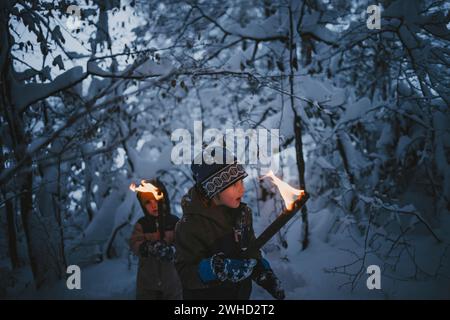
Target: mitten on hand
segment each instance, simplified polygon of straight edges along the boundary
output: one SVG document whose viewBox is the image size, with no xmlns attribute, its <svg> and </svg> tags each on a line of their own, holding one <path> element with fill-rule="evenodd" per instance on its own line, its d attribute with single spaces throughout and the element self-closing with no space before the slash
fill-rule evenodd
<svg viewBox="0 0 450 320">
<path fill-rule="evenodd" d="M 210 257 L 201 261 L 198 268 L 199 275 L 203 282 L 207 282 L 216 280 L 223 281 L 230 281 L 234 283 L 239 282 L 247 278 L 252 274 L 254 266 L 256 265 L 256 259 L 233 259 L 225 257 L 224 253 L 218 253 Z"/>
</svg>

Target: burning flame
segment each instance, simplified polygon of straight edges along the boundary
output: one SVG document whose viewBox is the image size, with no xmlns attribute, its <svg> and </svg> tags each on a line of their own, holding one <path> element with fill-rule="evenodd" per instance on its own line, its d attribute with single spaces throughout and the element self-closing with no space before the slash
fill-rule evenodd
<svg viewBox="0 0 450 320">
<path fill-rule="evenodd" d="M 153 193 L 154 196 L 156 200 L 159 200 L 163 198 L 163 193 L 156 187 L 150 183 L 148 183 L 144 180 L 143 179 L 138 187 L 136 187 L 135 183 L 131 183 L 129 187 L 131 191 L 136 192 L 148 192 Z"/>
<path fill-rule="evenodd" d="M 274 175 L 274 174 L 271 169 L 267 174 L 262 177 L 262 179 L 267 178 L 271 178 L 272 182 L 276 185 L 284 201 L 286 209 L 288 210 L 292 210 L 294 205 L 294 201 L 301 199 L 305 192 L 304 190 L 296 189 L 291 186 Z"/>
</svg>

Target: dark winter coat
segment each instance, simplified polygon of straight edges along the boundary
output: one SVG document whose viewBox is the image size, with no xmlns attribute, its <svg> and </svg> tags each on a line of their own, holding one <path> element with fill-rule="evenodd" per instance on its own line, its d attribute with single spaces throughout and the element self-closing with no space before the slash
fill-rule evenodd
<svg viewBox="0 0 450 320">
<path fill-rule="evenodd" d="M 161 261 L 152 256 L 148 257 L 140 257 L 139 246 L 145 241 L 154 241 L 162 239 L 158 228 L 158 218 L 147 214 L 146 216 L 139 219 L 134 228 L 130 241 L 130 246 L 134 253 L 139 256 L 139 265 L 137 277 L 137 299 L 152 299 L 155 291 L 159 292 L 159 297 L 166 299 L 181 299 L 181 284 L 173 262 Z M 178 220 L 176 216 L 168 214 L 165 218 L 164 239 L 168 244 L 172 244 L 174 240 L 174 227 Z"/>
<path fill-rule="evenodd" d="M 252 224 L 252 216 L 251 209 L 242 202 L 239 208 L 233 209 L 222 205 L 208 207 L 201 200 L 193 187 L 182 199 L 183 216 L 176 226 L 175 233 L 175 244 L 177 252 L 176 267 L 182 283 L 184 299 L 249 299 L 251 292 L 251 278 L 237 283 L 233 283 L 228 281 L 222 282 L 203 283 L 198 274 L 198 266 L 201 260 L 210 257 L 216 253 L 223 252 L 229 257 L 238 257 L 241 250 L 247 247 L 250 241 L 253 241 L 255 237 Z M 259 250 L 252 258 L 261 259 Z"/>
</svg>

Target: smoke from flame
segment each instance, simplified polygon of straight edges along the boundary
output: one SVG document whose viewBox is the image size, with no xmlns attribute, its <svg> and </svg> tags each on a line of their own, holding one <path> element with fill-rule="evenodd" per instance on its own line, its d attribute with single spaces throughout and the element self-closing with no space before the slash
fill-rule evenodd
<svg viewBox="0 0 450 320">
<path fill-rule="evenodd" d="M 293 206 L 295 201 L 299 199 L 305 194 L 304 190 L 296 189 L 291 186 L 274 175 L 274 174 L 271 169 L 267 174 L 262 177 L 262 179 L 267 178 L 271 178 L 272 182 L 276 185 L 284 201 L 286 209 L 291 210 Z"/>
<path fill-rule="evenodd" d="M 156 200 L 159 200 L 163 198 L 163 193 L 156 187 L 150 183 L 149 183 L 144 180 L 142 180 L 139 186 L 136 186 L 135 183 L 131 183 L 129 187 L 131 191 L 136 192 L 148 192 L 153 193 L 154 196 Z"/>
</svg>

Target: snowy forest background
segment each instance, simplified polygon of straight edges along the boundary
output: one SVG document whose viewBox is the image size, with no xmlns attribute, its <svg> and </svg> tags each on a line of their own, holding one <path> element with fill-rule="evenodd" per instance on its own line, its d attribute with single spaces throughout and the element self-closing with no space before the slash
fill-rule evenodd
<svg viewBox="0 0 450 320">
<path fill-rule="evenodd" d="M 179 127 L 192 131 L 194 120 L 203 121 L 204 128 L 280 129 L 281 167 L 277 175 L 295 187 L 305 187 L 311 196 L 306 208 L 263 249 L 286 288 L 288 299 L 343 299 L 450 298 L 450 91 L 449 4 L 444 1 L 392 0 L 378 1 L 383 6 L 381 29 L 368 30 L 366 9 L 372 1 L 316 0 L 183 1 L 121 0 L 52 1 L 4 0 L 0 2 L 0 86 L 0 146 L 0 298 L 134 298 L 137 261 L 126 245 L 134 223 L 142 214 L 133 192 L 128 189 L 130 183 L 157 176 L 167 184 L 174 213 L 181 216 L 180 199 L 192 184 L 189 166 L 171 164 L 171 133 Z M 249 165 L 245 200 L 253 209 L 257 235 L 275 218 L 282 206 L 278 192 L 268 183 L 259 181 L 260 168 Z M 82 290 L 68 290 L 65 283 L 67 265 L 80 265 Z M 368 290 L 366 268 L 373 263 L 381 267 L 381 290 Z M 72 29 L 66 10 L 73 3 L 81 8 L 81 27 Z M 254 285 L 252 299 L 270 299 L 269 295 Z"/>
</svg>

